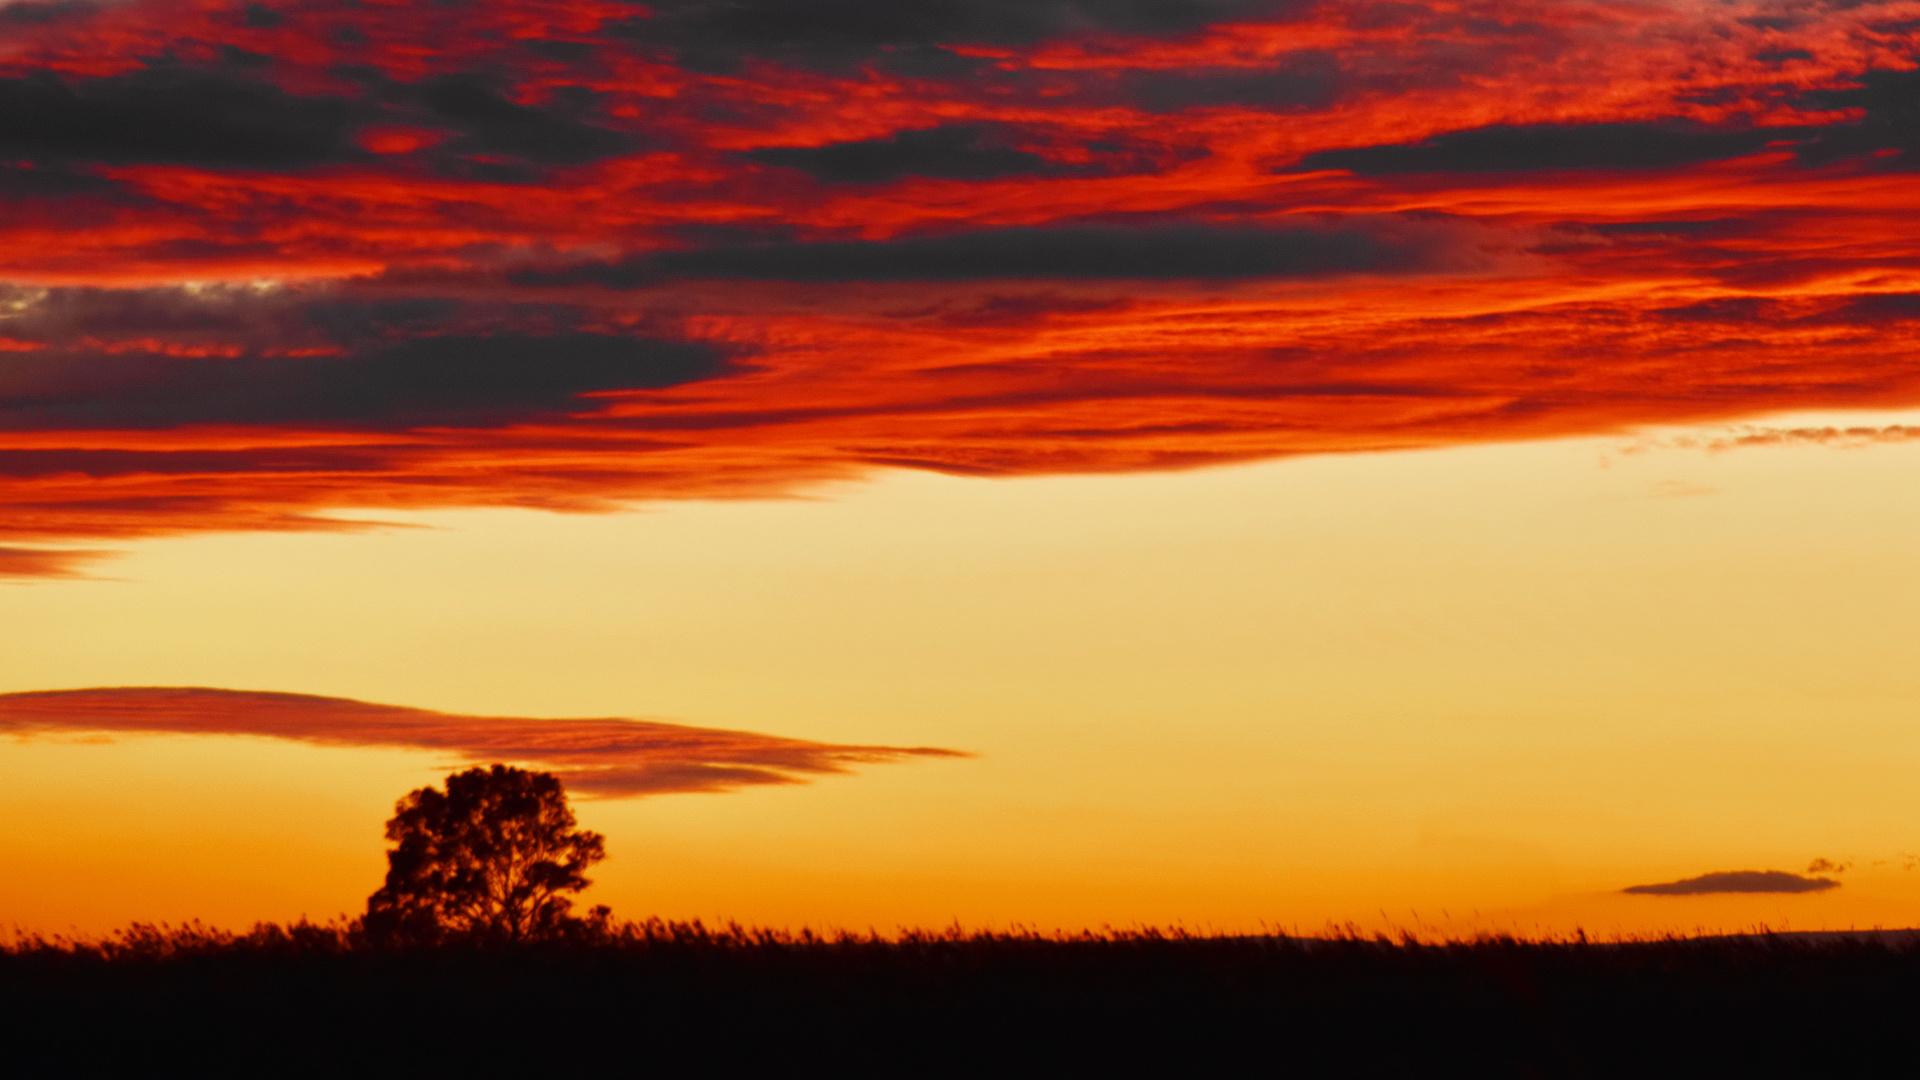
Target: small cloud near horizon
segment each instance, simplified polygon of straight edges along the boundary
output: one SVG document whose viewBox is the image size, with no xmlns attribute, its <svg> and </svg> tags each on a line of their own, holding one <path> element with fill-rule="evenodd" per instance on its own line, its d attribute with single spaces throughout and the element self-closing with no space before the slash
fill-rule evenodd
<svg viewBox="0 0 1920 1080">
<path fill-rule="evenodd" d="M 1715 454 L 1756 447 L 1811 446 L 1848 449 L 1920 441 L 1920 425 L 1900 424 L 1881 425 L 1779 427 L 1757 424 L 1744 424 L 1732 427 L 1722 434 L 1701 433 L 1642 438 L 1620 449 L 1620 453 L 1635 454 L 1658 449 L 1700 450 Z"/>
<path fill-rule="evenodd" d="M 1674 896 L 1717 894 L 1792 894 L 1824 891 L 1839 887 L 1841 882 L 1828 878 L 1805 876 L 1783 871 L 1766 871 L 1745 870 L 1707 873 L 1696 877 L 1664 883 L 1630 886 L 1620 891 L 1628 894 Z M 1826 860 L 1817 860 L 1811 869 L 1833 869 L 1832 864 L 1822 865 Z"/>
<path fill-rule="evenodd" d="M 754 733 L 621 718 L 553 719 L 472 716 L 311 695 L 195 687 L 122 687 L 0 694 L 0 734 L 27 737 L 60 733 L 236 735 L 264 736 L 321 745 L 446 751 L 475 763 L 512 762 L 553 772 L 571 792 L 614 798 L 805 782 L 805 776 L 849 772 L 851 765 L 885 763 L 916 757 L 968 757 L 964 752 L 937 748 L 839 745 Z"/>
</svg>

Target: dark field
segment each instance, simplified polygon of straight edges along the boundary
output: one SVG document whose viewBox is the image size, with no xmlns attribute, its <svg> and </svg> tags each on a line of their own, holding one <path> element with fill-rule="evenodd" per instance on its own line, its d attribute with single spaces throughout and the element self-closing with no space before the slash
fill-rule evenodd
<svg viewBox="0 0 1920 1080">
<path fill-rule="evenodd" d="M 22 939 L 0 954 L 0 1008 L 8 1076 L 74 1075 L 108 1068 L 144 1073 L 227 1065 L 255 1074 L 499 1073 L 644 1075 L 811 1074 L 917 1076 L 1136 1073 L 1407 1077 L 1453 1075 L 1496 1077 L 1850 1075 L 1865 1069 L 1908 1076 L 1920 1054 L 1911 1037 L 1920 1003 L 1920 950 L 1908 936 L 1771 935 L 1614 943 L 1485 941 L 1433 944 L 1358 938 L 1208 937 L 1150 931 L 1072 936 L 934 933 L 883 939 L 783 934 L 656 923 L 630 924 L 586 942 L 507 949 L 371 950 L 340 927 L 261 927 L 246 935 L 136 927 L 104 942 Z"/>
</svg>

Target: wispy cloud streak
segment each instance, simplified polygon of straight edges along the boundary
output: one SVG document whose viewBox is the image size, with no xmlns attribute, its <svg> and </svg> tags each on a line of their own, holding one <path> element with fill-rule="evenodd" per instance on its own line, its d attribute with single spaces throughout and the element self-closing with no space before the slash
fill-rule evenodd
<svg viewBox="0 0 1920 1080">
<path fill-rule="evenodd" d="M 25 578 L 72 577 L 81 576 L 81 567 L 86 563 L 108 556 L 111 552 L 88 550 L 8 547 L 0 546 L 0 578 Z"/>
<path fill-rule="evenodd" d="M 1723 434 L 1700 434 L 1640 439 L 1624 448 L 1624 452 L 1634 453 L 1656 448 L 1693 449 L 1720 452 L 1746 448 L 1805 445 L 1844 448 L 1913 442 L 1920 439 L 1920 425 L 1889 425 L 1772 427 L 1763 425 L 1741 425 Z"/>
<path fill-rule="evenodd" d="M 847 772 L 853 765 L 893 762 L 919 757 L 964 757 L 960 752 L 935 748 L 835 745 L 753 733 L 626 719 L 538 719 L 469 716 L 311 695 L 204 688 L 130 687 L 0 694 L 0 732 L 24 738 L 59 732 L 259 736 L 323 745 L 442 751 L 466 762 L 514 762 L 554 772 L 572 791 L 613 798 L 680 792 L 724 791 L 745 786 L 796 783 L 809 776 Z"/>
</svg>

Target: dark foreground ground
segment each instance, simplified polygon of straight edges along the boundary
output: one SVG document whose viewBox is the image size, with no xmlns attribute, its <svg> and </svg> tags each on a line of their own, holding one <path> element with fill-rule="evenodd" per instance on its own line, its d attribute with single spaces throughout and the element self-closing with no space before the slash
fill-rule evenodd
<svg viewBox="0 0 1920 1080">
<path fill-rule="evenodd" d="M 24 1077 L 119 1072 L 138 1076 L 230 1065 L 253 1075 L 800 1075 L 975 1076 L 1016 1075 L 1638 1077 L 1920 1075 L 1920 950 L 1909 937 L 1767 936 L 1607 944 L 1492 941 L 1427 945 L 1372 940 L 1119 934 L 1074 937 L 932 934 L 894 940 L 826 939 L 656 924 L 632 926 L 599 943 L 543 948 L 390 952 L 357 947 L 338 930 L 262 928 L 247 936 L 135 928 L 109 943 L 21 942 L 0 953 L 0 1074 Z"/>
</svg>

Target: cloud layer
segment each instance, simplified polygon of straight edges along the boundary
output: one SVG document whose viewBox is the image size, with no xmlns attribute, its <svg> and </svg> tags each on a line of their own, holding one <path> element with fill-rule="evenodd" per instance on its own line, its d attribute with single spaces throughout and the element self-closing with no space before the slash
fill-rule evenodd
<svg viewBox="0 0 1920 1080">
<path fill-rule="evenodd" d="M 336 505 L 611 507 L 643 499 L 760 495 L 884 465 L 983 475 L 1171 468 L 1275 456 L 1599 433 L 1784 410 L 1920 405 L 1920 183 L 1920 2 L 1910 0 L 1614 7 L 1558 0 L 1053 0 L 506 1 L 449 8 L 326 0 L 134 0 L 0 3 L 0 511 L 1 576 L 67 573 L 91 539 L 222 529 L 328 527 Z"/>
<path fill-rule="evenodd" d="M 759 734 L 626 719 L 534 719 L 468 716 L 310 695 L 217 689 L 136 687 L 0 694 L 0 733 L 24 738 L 55 732 L 264 736 L 330 746 L 431 750 L 445 753 L 462 762 L 512 762 L 552 772 L 573 792 L 613 798 L 679 792 L 721 791 L 752 785 L 796 783 L 810 776 L 847 772 L 852 765 L 894 762 L 914 757 L 965 757 L 954 750 L 826 744 Z"/>
</svg>

